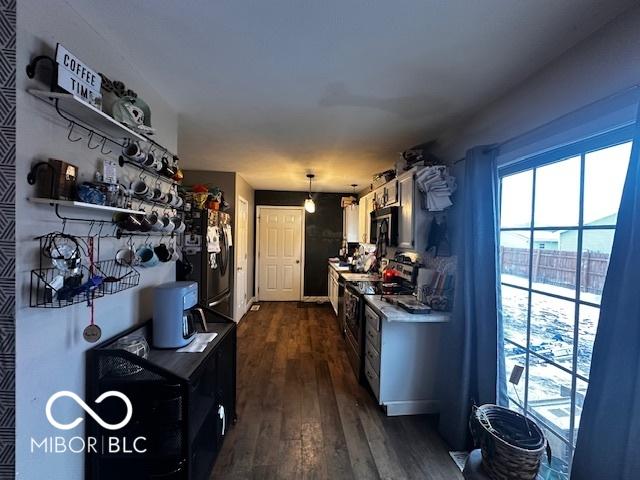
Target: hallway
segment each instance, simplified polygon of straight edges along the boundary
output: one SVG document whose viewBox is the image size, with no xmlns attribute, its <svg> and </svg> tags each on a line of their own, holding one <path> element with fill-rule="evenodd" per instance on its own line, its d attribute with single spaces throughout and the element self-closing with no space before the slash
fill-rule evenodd
<svg viewBox="0 0 640 480">
<path fill-rule="evenodd" d="M 447 447 L 437 434 L 435 417 L 424 416 L 386 417 L 368 392 L 358 384 L 347 359 L 343 341 L 338 332 L 335 318 L 328 304 L 262 303 L 259 312 L 249 312 L 238 326 L 238 372 L 237 409 L 239 421 L 230 431 L 216 463 L 212 478 L 223 479 L 315 478 L 320 479 L 410 479 L 451 480 L 462 479 L 461 474 L 447 453 Z"/>
</svg>

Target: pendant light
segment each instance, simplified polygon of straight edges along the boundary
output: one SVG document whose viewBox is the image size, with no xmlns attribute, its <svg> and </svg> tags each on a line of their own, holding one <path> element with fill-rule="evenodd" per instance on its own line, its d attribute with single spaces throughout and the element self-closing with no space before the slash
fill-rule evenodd
<svg viewBox="0 0 640 480">
<path fill-rule="evenodd" d="M 315 211 L 315 203 L 312 197 L 311 192 L 311 185 L 312 179 L 316 176 L 313 174 L 306 174 L 307 178 L 309 178 L 309 188 L 308 197 L 309 198 L 305 199 L 304 206 L 305 210 L 309 213 L 314 213 Z"/>
</svg>

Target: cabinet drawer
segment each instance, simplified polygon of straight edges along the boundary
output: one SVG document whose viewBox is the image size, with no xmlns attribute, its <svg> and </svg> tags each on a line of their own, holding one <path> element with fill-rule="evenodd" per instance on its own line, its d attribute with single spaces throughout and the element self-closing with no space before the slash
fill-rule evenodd
<svg viewBox="0 0 640 480">
<path fill-rule="evenodd" d="M 379 402 L 380 396 L 380 384 L 379 377 L 371 365 L 367 357 L 365 360 L 365 374 L 367 378 L 368 382 L 372 389 Z"/>
<path fill-rule="evenodd" d="M 366 330 L 366 337 L 368 342 L 370 342 L 373 347 L 379 352 L 381 343 L 380 340 L 380 333 L 367 321 Z"/>
<path fill-rule="evenodd" d="M 365 350 L 366 359 L 371 365 L 375 371 L 378 376 L 380 375 L 380 355 L 378 351 L 371 343 L 371 342 L 367 340 Z"/>
<path fill-rule="evenodd" d="M 372 310 L 367 304 L 365 307 L 365 316 L 367 325 L 371 325 L 376 331 L 380 331 L 380 318 L 377 313 Z"/>
</svg>

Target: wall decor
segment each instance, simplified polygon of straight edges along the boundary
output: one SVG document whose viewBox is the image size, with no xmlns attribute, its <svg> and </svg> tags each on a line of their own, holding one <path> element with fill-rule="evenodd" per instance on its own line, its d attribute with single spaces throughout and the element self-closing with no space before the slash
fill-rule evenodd
<svg viewBox="0 0 640 480">
<path fill-rule="evenodd" d="M 16 141 L 15 128 L 16 110 L 15 105 L 16 51 L 16 1 L 7 1 L 0 5 L 0 87 L 0 130 L 2 134 L 0 141 L 0 168 L 3 174 L 0 178 L 0 222 L 1 227 L 0 232 L 0 280 L 0 478 L 15 478 L 15 284 L 15 181 L 16 159 L 15 145 Z"/>
<path fill-rule="evenodd" d="M 57 81 L 58 86 L 100 110 L 102 106 L 102 98 L 101 89 L 102 77 L 85 63 L 66 49 L 59 42 L 56 47 Z"/>
</svg>

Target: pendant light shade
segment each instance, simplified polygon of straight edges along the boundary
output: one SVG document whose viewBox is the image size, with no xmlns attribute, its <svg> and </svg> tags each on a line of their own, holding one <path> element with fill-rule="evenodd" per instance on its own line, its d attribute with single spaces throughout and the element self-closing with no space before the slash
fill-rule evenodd
<svg viewBox="0 0 640 480">
<path fill-rule="evenodd" d="M 304 206 L 305 210 L 309 213 L 315 213 L 315 203 L 311 197 L 305 199 Z"/>
<path fill-rule="evenodd" d="M 308 197 L 309 198 L 305 199 L 304 206 L 305 210 L 309 213 L 315 213 L 316 208 L 315 203 L 312 197 L 311 192 L 311 183 L 312 179 L 316 176 L 313 174 L 306 174 L 309 179 L 309 188 Z"/>
</svg>

